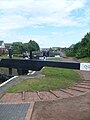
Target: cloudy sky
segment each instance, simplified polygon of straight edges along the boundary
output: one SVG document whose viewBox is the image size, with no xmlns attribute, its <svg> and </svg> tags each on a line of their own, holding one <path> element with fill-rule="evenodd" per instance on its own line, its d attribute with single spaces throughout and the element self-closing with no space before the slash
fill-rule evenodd
<svg viewBox="0 0 90 120">
<path fill-rule="evenodd" d="M 0 0 L 0 40 L 4 40 L 5 43 L 10 43 L 18 41 L 21 42 L 26 43 L 24 42 L 29 42 L 30 39 L 34 40 L 38 43 L 41 48 L 48 47 L 69 47 L 71 44 L 76 43 L 82 39 L 86 33 L 90 31 L 90 0 Z"/>
</svg>

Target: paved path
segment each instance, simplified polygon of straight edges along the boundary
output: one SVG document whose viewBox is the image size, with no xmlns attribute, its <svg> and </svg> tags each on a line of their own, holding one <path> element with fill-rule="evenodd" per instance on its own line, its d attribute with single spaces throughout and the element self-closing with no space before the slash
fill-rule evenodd
<svg viewBox="0 0 90 120">
<path fill-rule="evenodd" d="M 32 111 L 34 106 L 34 102 L 29 103 L 31 102 L 24 103 L 26 102 L 17 102 L 15 103 L 11 102 L 9 103 L 0 103 L 0 120 L 30 120 L 31 119 Z"/>
<path fill-rule="evenodd" d="M 25 120 L 26 114 L 30 106 L 30 104 L 0 104 L 0 120 Z"/>
</svg>

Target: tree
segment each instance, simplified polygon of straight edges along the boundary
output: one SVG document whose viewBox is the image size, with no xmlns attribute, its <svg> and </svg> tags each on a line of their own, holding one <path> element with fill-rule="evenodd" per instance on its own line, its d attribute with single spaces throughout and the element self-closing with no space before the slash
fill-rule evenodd
<svg viewBox="0 0 90 120">
<path fill-rule="evenodd" d="M 33 40 L 30 40 L 28 43 L 16 42 L 15 41 L 12 45 L 13 53 L 16 54 L 21 54 L 27 51 L 28 52 L 30 52 L 30 50 L 35 51 L 41 50 L 40 49 L 40 48 L 38 44 Z"/>
<path fill-rule="evenodd" d="M 22 42 L 14 42 L 12 45 L 12 47 L 13 53 L 18 54 L 22 53 L 23 51 L 23 46 Z"/>
<path fill-rule="evenodd" d="M 80 42 L 76 43 L 73 48 L 70 48 L 66 50 L 66 54 L 69 56 L 78 57 L 76 58 L 90 57 L 90 32 L 88 33 L 83 37 L 85 38 L 82 38 Z"/>
<path fill-rule="evenodd" d="M 30 40 L 28 44 L 29 48 L 29 50 L 36 51 L 40 50 L 39 46 L 34 40 Z"/>
<path fill-rule="evenodd" d="M 83 37 L 85 38 L 82 38 L 81 42 L 77 43 L 74 47 L 74 50 L 76 57 L 81 58 L 86 57 L 90 57 L 90 32 L 88 33 Z"/>
</svg>

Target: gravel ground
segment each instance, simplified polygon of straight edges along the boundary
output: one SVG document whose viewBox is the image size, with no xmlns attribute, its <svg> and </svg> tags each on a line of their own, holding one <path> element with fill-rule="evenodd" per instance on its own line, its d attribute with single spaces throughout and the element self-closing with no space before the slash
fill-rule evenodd
<svg viewBox="0 0 90 120">
<path fill-rule="evenodd" d="M 60 100 L 41 102 L 36 102 L 34 108 L 32 116 L 32 119 L 30 120 L 90 120 L 90 92 L 89 92 L 86 94 L 81 96 L 70 98 L 68 98 Z M 79 72 L 82 78 L 82 79 L 86 80 L 90 80 L 90 72 L 78 71 L 76 72 Z M 67 59 L 64 59 L 64 61 L 73 61 L 73 59 L 71 58 Z"/>
<path fill-rule="evenodd" d="M 32 115 L 32 119 L 30 120 L 90 120 L 90 93 L 87 94 L 82 96 L 70 98 L 59 100 L 48 102 L 36 102 L 34 108 L 33 114 Z"/>
</svg>

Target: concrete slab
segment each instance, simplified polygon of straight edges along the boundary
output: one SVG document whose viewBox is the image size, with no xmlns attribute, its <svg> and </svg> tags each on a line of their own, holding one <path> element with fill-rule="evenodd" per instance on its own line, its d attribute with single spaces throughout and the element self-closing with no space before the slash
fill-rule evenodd
<svg viewBox="0 0 90 120">
<path fill-rule="evenodd" d="M 25 120 L 26 115 L 28 110 L 30 106 L 30 104 L 26 104 L 28 103 L 24 104 L 0 104 L 0 120 Z"/>
</svg>

